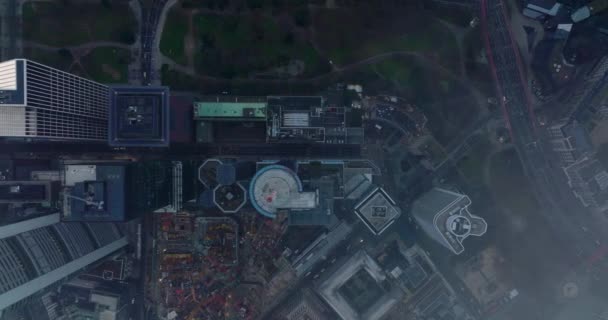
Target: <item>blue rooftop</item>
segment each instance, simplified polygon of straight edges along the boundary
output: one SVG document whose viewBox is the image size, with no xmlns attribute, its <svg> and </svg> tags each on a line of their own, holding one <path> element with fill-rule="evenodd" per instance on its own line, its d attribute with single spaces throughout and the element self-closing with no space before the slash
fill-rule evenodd
<svg viewBox="0 0 608 320">
<path fill-rule="evenodd" d="M 167 147 L 169 143 L 170 120 L 168 99 L 169 93 L 168 87 L 155 87 L 115 86 L 111 88 L 109 120 L 109 145 L 117 147 Z"/>
<path fill-rule="evenodd" d="M 125 206 L 125 166 L 119 165 L 106 166 L 102 165 L 96 165 L 96 180 L 87 180 L 76 182 L 69 192 L 65 199 L 70 202 L 70 210 L 62 215 L 62 221 L 81 221 L 85 222 L 94 221 L 124 221 L 126 213 Z"/>
</svg>

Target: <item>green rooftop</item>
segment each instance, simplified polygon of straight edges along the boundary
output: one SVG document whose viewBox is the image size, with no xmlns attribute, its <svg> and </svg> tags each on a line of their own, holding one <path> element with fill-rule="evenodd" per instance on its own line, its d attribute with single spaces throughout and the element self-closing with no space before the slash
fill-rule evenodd
<svg viewBox="0 0 608 320">
<path fill-rule="evenodd" d="M 251 121 L 264 121 L 266 117 L 266 110 L 267 104 L 258 102 L 194 102 L 194 119 L 209 119 L 240 120 L 244 118 L 250 118 Z"/>
</svg>

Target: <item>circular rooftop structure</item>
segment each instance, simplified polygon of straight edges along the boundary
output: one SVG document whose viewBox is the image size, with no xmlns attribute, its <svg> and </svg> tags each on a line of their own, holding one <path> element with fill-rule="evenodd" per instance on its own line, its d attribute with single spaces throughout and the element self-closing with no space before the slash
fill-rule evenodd
<svg viewBox="0 0 608 320">
<path fill-rule="evenodd" d="M 275 218 L 278 209 L 287 207 L 290 201 L 294 196 L 302 191 L 302 184 L 299 178 L 293 171 L 286 167 L 281 165 L 270 165 L 263 168 L 256 173 L 251 182 L 249 189 L 249 194 L 253 207 L 261 214 L 270 218 Z"/>
<path fill-rule="evenodd" d="M 446 222 L 447 228 L 450 232 L 456 236 L 461 237 L 468 236 L 471 231 L 471 221 L 467 217 L 459 215 L 453 215 L 448 218 Z"/>
</svg>

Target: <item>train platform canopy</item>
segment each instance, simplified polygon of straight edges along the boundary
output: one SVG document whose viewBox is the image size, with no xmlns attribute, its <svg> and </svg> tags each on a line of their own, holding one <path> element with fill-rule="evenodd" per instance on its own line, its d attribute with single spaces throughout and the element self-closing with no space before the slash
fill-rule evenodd
<svg viewBox="0 0 608 320">
<path fill-rule="evenodd" d="M 109 145 L 115 147 L 168 147 L 170 139 L 169 134 L 170 129 L 169 96 L 169 91 L 168 87 L 155 87 L 115 86 L 110 88 L 111 92 L 109 118 Z"/>
</svg>

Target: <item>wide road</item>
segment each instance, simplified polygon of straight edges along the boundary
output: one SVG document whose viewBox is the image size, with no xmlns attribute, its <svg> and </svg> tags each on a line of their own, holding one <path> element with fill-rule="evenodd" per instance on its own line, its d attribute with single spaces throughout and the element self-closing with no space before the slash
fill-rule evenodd
<svg viewBox="0 0 608 320">
<path fill-rule="evenodd" d="M 223 156 L 237 156 L 243 158 L 270 158 L 275 157 L 285 159 L 312 158 L 355 159 L 361 158 L 361 145 L 333 144 L 286 144 L 252 143 L 230 144 L 173 144 L 168 148 L 129 148 L 123 151 L 114 149 L 103 143 L 76 143 L 46 142 L 42 141 L 29 143 L 19 142 L 0 142 L 0 149 L 4 153 L 15 157 L 32 155 L 43 158 L 47 157 L 56 158 L 64 155 L 67 159 L 71 156 L 82 157 L 83 154 L 88 157 L 93 159 L 97 158 L 102 159 L 124 158 L 128 156 L 140 159 L 163 159 L 176 160 L 192 158 Z"/>
<path fill-rule="evenodd" d="M 593 255 L 597 250 L 598 245 L 608 240 L 598 225 L 590 220 L 589 211 L 576 200 L 567 185 L 565 176 L 556 161 L 556 157 L 544 138 L 544 130 L 539 129 L 535 118 L 527 82 L 518 47 L 515 43 L 508 22 L 505 5 L 499 0 L 481 0 L 481 18 L 485 44 L 503 114 L 513 141 L 541 208 L 541 212 L 550 228 L 556 233 L 557 244 L 563 250 L 565 262 L 574 264 L 586 257 Z"/>
<path fill-rule="evenodd" d="M 156 43 L 159 19 L 167 0 L 153 0 L 150 6 L 148 6 L 142 9 L 141 42 L 141 77 L 143 85 L 150 85 L 155 80 L 160 78 L 160 76 L 155 69 L 154 66 L 155 59 L 160 59 L 160 57 L 156 57 L 155 54 L 157 52 L 156 47 L 160 43 Z"/>
</svg>

